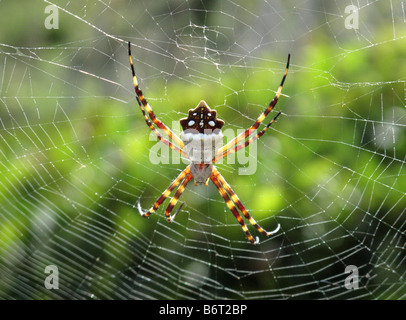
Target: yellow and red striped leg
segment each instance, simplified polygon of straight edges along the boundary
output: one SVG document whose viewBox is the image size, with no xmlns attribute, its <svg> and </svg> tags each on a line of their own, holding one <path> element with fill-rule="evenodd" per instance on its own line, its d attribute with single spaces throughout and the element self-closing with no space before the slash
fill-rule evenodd
<svg viewBox="0 0 406 320">
<path fill-rule="evenodd" d="M 280 95 L 288 72 L 290 60 L 290 55 L 289 53 L 285 71 L 279 87 L 274 98 L 273 99 L 265 110 L 258 118 L 252 126 L 243 132 L 235 138 L 225 145 L 219 150 L 218 154 L 220 154 L 236 145 L 241 141 L 245 139 L 249 136 L 258 128 L 265 118 L 273 109 L 277 103 Z"/>
<path fill-rule="evenodd" d="M 190 174 L 190 166 L 187 166 L 186 169 L 181 172 L 178 176 L 170 185 L 161 195 L 150 210 L 144 213 L 138 200 L 138 208 L 140 215 L 144 217 L 148 217 L 150 214 L 155 212 L 158 208 L 166 199 L 171 193 L 188 174 Z"/>
<path fill-rule="evenodd" d="M 161 129 L 176 143 L 182 148 L 185 147 L 183 143 L 176 134 L 169 129 L 162 121 L 157 118 L 152 109 L 148 103 L 141 90 L 139 87 L 135 73 L 131 52 L 131 45 L 129 41 L 128 46 L 128 50 L 130 63 L 132 74 L 135 92 L 137 96 L 137 100 L 140 107 L 146 120 L 148 119 L 146 116 L 145 109 L 149 116 L 153 123 L 154 123 Z M 150 126 L 147 121 L 148 126 Z"/>
<path fill-rule="evenodd" d="M 150 121 L 146 115 L 144 110 L 142 109 L 141 109 L 144 116 L 144 118 L 147 124 L 150 128 L 155 134 L 159 140 L 172 149 L 178 152 L 185 157 L 189 159 L 189 156 L 181 149 L 172 143 L 168 140 L 162 137 L 162 136 L 153 125 Z"/>
<path fill-rule="evenodd" d="M 237 220 L 241 226 L 246 235 L 248 239 L 252 244 L 256 244 L 256 242 L 249 231 L 246 225 L 238 211 L 225 190 L 219 181 L 217 177 L 217 174 L 213 171 L 212 175 L 210 177 L 211 180 L 215 185 L 219 191 L 220 194 L 223 198 L 225 200 L 226 204 Z"/>
<path fill-rule="evenodd" d="M 182 183 L 179 187 L 176 192 L 165 211 L 165 215 L 167 219 L 168 222 L 172 222 L 183 205 L 183 202 L 181 205 L 172 217 L 170 214 L 177 202 L 179 198 L 185 189 L 186 186 L 193 177 L 191 173 L 189 173 L 185 178 Z"/>
<path fill-rule="evenodd" d="M 254 136 L 247 140 L 245 142 L 238 145 L 225 151 L 221 154 L 216 154 L 218 155 L 214 158 L 213 163 L 214 163 L 221 159 L 226 157 L 230 154 L 234 153 L 241 149 L 246 147 L 252 142 L 257 139 L 261 137 L 274 122 L 281 113 L 280 111 L 267 125 L 266 127 L 259 132 Z"/>
<path fill-rule="evenodd" d="M 227 192 L 231 197 L 232 201 L 236 204 L 239 209 L 243 214 L 256 229 L 263 234 L 267 236 L 273 235 L 274 234 L 279 231 L 280 226 L 279 223 L 277 227 L 274 231 L 268 232 L 261 227 L 250 215 L 238 197 L 234 192 L 232 189 L 222 176 L 217 170 L 217 169 L 213 167 L 213 173 L 217 178 Z"/>
</svg>

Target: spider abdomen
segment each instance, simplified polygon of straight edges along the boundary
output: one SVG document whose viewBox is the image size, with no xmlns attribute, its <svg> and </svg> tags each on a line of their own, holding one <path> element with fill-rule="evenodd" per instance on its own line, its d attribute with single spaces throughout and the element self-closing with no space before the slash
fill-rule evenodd
<svg viewBox="0 0 406 320">
<path fill-rule="evenodd" d="M 206 102 L 201 100 L 195 109 L 190 109 L 188 113 L 188 117 L 180 120 L 183 130 L 180 135 L 180 138 L 184 145 L 184 150 L 191 162 L 191 174 L 193 175 L 196 184 L 206 184 L 213 170 L 213 160 L 217 154 L 217 151 L 222 147 L 223 136 L 221 129 L 225 122 L 216 118 L 216 111 L 211 109 L 207 106 Z"/>
<path fill-rule="evenodd" d="M 184 149 L 186 153 L 189 157 L 192 163 L 211 163 L 217 152 L 220 148 L 222 144 L 223 136 L 221 130 L 217 130 L 217 132 L 206 133 L 192 132 L 196 130 L 192 130 L 181 131 L 180 137 L 184 145 Z"/>
<path fill-rule="evenodd" d="M 190 132 L 186 131 L 182 131 L 180 137 L 184 144 L 184 149 L 188 156 L 191 162 L 191 174 L 193 175 L 196 184 L 206 184 L 212 172 L 213 166 L 213 160 L 222 144 L 223 136 L 220 129 L 215 132 L 217 133 L 202 133 Z"/>
<path fill-rule="evenodd" d="M 188 117 L 179 120 L 183 130 L 179 136 L 184 144 L 186 153 L 189 157 L 192 163 L 211 163 L 222 144 L 223 136 L 221 129 L 224 124 L 224 121 L 217 119 L 215 110 L 211 110 L 207 105 L 205 101 L 201 100 L 195 109 L 190 109 L 188 113 Z"/>
</svg>

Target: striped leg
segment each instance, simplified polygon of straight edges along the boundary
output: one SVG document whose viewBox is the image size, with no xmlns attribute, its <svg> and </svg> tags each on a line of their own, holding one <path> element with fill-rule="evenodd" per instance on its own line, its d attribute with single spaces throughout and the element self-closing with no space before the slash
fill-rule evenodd
<svg viewBox="0 0 406 320">
<path fill-rule="evenodd" d="M 186 176 L 190 174 L 190 166 L 187 166 L 187 168 L 181 172 L 178 176 L 162 194 L 158 199 L 150 210 L 144 213 L 138 200 L 138 208 L 140 215 L 144 217 L 148 217 L 150 214 L 155 212 L 158 208 L 166 199 L 185 177 Z"/>
<path fill-rule="evenodd" d="M 144 116 L 144 118 L 147 124 L 150 128 L 155 134 L 159 140 L 172 149 L 178 152 L 185 157 L 189 159 L 189 156 L 181 149 L 172 143 L 168 140 L 162 137 L 162 136 L 158 131 L 153 125 L 148 118 L 145 113 L 144 109 L 141 109 Z"/>
<path fill-rule="evenodd" d="M 224 188 L 231 197 L 232 201 L 236 204 L 239 209 L 243 214 L 245 218 L 247 218 L 252 225 L 260 232 L 265 235 L 268 236 L 275 234 L 279 230 L 280 226 L 279 223 L 275 230 L 268 232 L 261 227 L 250 215 L 238 197 L 229 185 L 215 167 L 213 167 L 213 175 L 215 175 Z"/>
<path fill-rule="evenodd" d="M 177 202 L 179 198 L 185 189 L 186 186 L 193 177 L 191 173 L 189 173 L 185 178 L 182 183 L 179 187 L 176 192 L 165 211 L 165 215 L 169 223 L 173 221 L 183 205 L 183 202 L 181 205 L 172 217 L 170 214 Z"/>
<path fill-rule="evenodd" d="M 275 96 L 263 113 L 259 116 L 255 123 L 250 127 L 224 146 L 219 150 L 218 154 L 220 154 L 236 145 L 241 141 L 245 139 L 249 136 L 258 128 L 265 118 L 273 109 L 277 103 L 282 90 L 282 88 L 288 72 L 290 60 L 290 55 L 289 53 L 285 71 L 281 82 L 277 92 Z"/>
<path fill-rule="evenodd" d="M 228 207 L 241 226 L 246 235 L 248 239 L 252 244 L 256 244 L 257 243 L 252 236 L 247 227 L 241 216 L 225 190 L 219 181 L 216 174 L 215 175 L 214 171 L 210 177 L 211 180 L 215 185 L 219 191 L 219 192 L 225 201 Z"/>
<path fill-rule="evenodd" d="M 155 134 L 161 142 L 162 142 L 170 148 L 178 152 L 183 156 L 188 159 L 189 159 L 189 157 L 186 152 L 181 149 L 168 140 L 164 138 L 152 124 L 147 117 L 144 110 L 142 110 L 142 112 L 144 115 L 145 121 L 150 128 Z"/>
<path fill-rule="evenodd" d="M 245 142 L 235 146 L 235 147 L 229 149 L 220 154 L 219 154 L 215 157 L 213 162 L 216 162 L 223 158 L 227 157 L 228 155 L 236 152 L 241 149 L 246 147 L 252 142 L 261 137 L 274 122 L 281 113 L 280 111 L 267 125 L 266 127 L 254 136 L 247 140 Z"/>
<path fill-rule="evenodd" d="M 141 90 L 139 87 L 135 73 L 131 52 L 131 45 L 129 41 L 128 46 L 128 50 L 131 69 L 132 73 L 135 92 L 137 96 L 137 100 L 145 119 L 148 120 L 145 111 L 146 110 L 149 116 L 153 123 L 154 123 L 161 129 L 176 143 L 182 148 L 184 147 L 183 142 L 178 138 L 176 134 L 171 131 L 163 122 L 156 117 L 152 109 L 148 103 Z M 153 130 L 150 126 L 147 121 L 148 126 Z"/>
</svg>

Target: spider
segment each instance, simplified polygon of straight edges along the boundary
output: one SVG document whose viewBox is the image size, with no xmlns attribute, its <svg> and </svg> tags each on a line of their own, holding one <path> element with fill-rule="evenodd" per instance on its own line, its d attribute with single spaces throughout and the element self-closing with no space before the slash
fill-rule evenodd
<svg viewBox="0 0 406 320">
<path fill-rule="evenodd" d="M 166 126 L 162 121 L 157 118 L 138 85 L 133 63 L 131 51 L 131 43 L 128 42 L 128 51 L 133 80 L 137 101 L 147 124 L 161 142 L 190 160 L 190 164 L 182 171 L 161 195 L 149 211 L 144 212 L 138 199 L 138 210 L 141 216 L 146 217 L 155 212 L 176 187 L 177 189 L 165 211 L 165 215 L 168 222 L 172 222 L 184 204 L 183 202 L 172 216 L 171 213 L 188 183 L 193 177 L 196 185 L 204 184 L 206 187 L 211 179 L 228 207 L 241 226 L 249 241 L 254 244 L 258 243 L 251 234 L 237 209 L 238 208 L 246 219 L 261 233 L 267 236 L 277 233 L 280 227 L 279 223 L 275 230 L 268 232 L 261 227 L 250 215 L 238 197 L 213 164 L 219 160 L 246 147 L 255 140 L 261 137 L 274 122 L 281 113 L 280 111 L 260 132 L 253 135 L 265 118 L 273 109 L 277 103 L 289 68 L 290 54 L 288 56 L 286 68 L 282 80 L 274 98 L 252 126 L 247 129 L 225 145 L 221 146 L 223 136 L 221 132 L 224 122 L 216 117 L 216 111 L 209 108 L 205 101 L 201 100 L 195 109 L 190 109 L 187 118 L 179 119 L 183 130 L 179 137 Z M 164 138 L 153 124 L 163 131 L 172 141 Z"/>
</svg>

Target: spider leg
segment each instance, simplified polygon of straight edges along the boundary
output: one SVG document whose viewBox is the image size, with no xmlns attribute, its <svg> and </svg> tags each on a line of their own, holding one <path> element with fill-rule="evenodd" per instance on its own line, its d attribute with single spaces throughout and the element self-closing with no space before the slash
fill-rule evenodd
<svg viewBox="0 0 406 320">
<path fill-rule="evenodd" d="M 131 44 L 129 41 L 128 46 L 128 51 L 133 80 L 135 92 L 137 96 L 137 101 L 146 120 L 148 126 L 155 132 L 154 129 L 152 129 L 147 117 L 145 111 L 146 110 L 151 120 L 161 129 L 174 141 L 182 148 L 185 147 L 183 143 L 176 134 L 169 129 L 162 121 L 157 118 L 149 104 L 143 94 L 139 87 L 135 73 L 131 52 Z M 179 153 L 179 148 L 176 149 Z"/>
<path fill-rule="evenodd" d="M 161 195 L 150 210 L 144 213 L 139 202 L 138 203 L 138 210 L 141 216 L 146 217 L 148 217 L 150 214 L 155 212 L 171 193 L 188 174 L 190 174 L 190 166 L 187 166 L 186 169 L 181 172 L 178 176 L 170 185 Z"/>
<path fill-rule="evenodd" d="M 193 177 L 191 173 L 189 173 L 185 178 L 182 183 L 177 190 L 175 194 L 171 200 L 165 211 L 165 215 L 167 219 L 168 222 L 172 222 L 175 218 L 178 212 L 179 212 L 183 205 L 183 202 L 172 217 L 170 214 L 177 202 L 179 198 L 185 189 L 186 186 Z"/>
<path fill-rule="evenodd" d="M 262 113 L 251 127 L 247 129 L 221 148 L 218 152 L 218 154 L 220 154 L 232 147 L 236 145 L 241 141 L 248 137 L 249 136 L 258 128 L 265 118 L 273 109 L 277 103 L 282 90 L 282 88 L 286 78 L 288 72 L 290 60 L 290 53 L 288 56 L 286 68 L 282 79 L 279 87 L 275 96 L 263 113 Z"/>
<path fill-rule="evenodd" d="M 234 153 L 243 148 L 247 147 L 249 144 L 262 136 L 275 121 L 277 118 L 281 113 L 280 111 L 267 125 L 266 127 L 259 132 L 254 136 L 247 140 L 245 142 L 235 146 L 235 147 L 229 149 L 220 154 L 219 154 L 214 158 L 213 162 L 216 162 L 221 159 L 226 157 L 230 154 Z"/>
<path fill-rule="evenodd" d="M 223 187 L 231 197 L 232 201 L 236 204 L 240 211 L 243 213 L 244 217 L 248 219 L 249 221 L 258 231 L 267 236 L 273 235 L 279 231 L 280 226 L 279 223 L 275 230 L 268 232 L 261 227 L 250 215 L 238 197 L 234 192 L 232 189 L 215 167 L 213 167 L 213 171 L 212 175 L 216 177 Z"/>
<path fill-rule="evenodd" d="M 163 137 L 162 136 L 156 129 L 147 117 L 144 110 L 142 109 L 141 109 L 144 116 L 145 120 L 147 124 L 150 128 L 155 134 L 159 140 L 172 149 L 178 152 L 185 157 L 189 159 L 189 156 L 181 149 L 172 143 L 168 140 Z"/>
<path fill-rule="evenodd" d="M 219 191 L 220 195 L 222 196 L 226 203 L 226 204 L 237 220 L 241 226 L 246 235 L 248 239 L 252 244 L 256 244 L 257 243 L 252 236 L 247 227 L 241 216 L 222 185 L 219 181 L 216 174 L 215 175 L 214 171 L 210 177 L 211 180 L 215 185 Z"/>
</svg>

